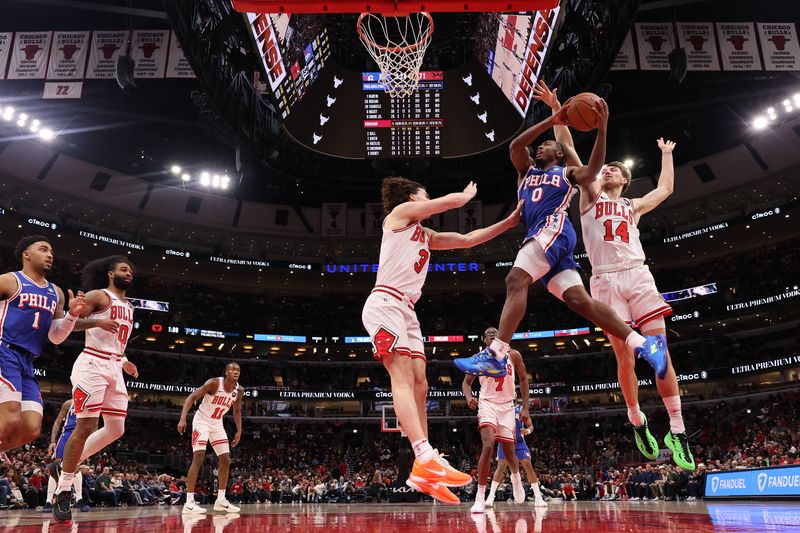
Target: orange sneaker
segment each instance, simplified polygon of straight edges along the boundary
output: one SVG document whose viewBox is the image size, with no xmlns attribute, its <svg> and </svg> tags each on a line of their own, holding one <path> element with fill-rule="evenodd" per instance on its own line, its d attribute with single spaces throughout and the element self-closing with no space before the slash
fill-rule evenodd
<svg viewBox="0 0 800 533">
<path fill-rule="evenodd" d="M 438 450 L 435 451 L 439 464 L 443 466 L 447 473 L 444 482 L 447 486 L 454 487 L 459 487 L 467 485 L 472 481 L 472 477 L 452 467 L 448 461 L 443 456 L 439 454 Z"/>
<path fill-rule="evenodd" d="M 448 489 L 448 487 L 441 482 L 434 482 L 428 481 L 422 478 L 414 477 L 413 474 L 407 479 L 406 484 L 413 489 L 426 494 L 438 501 L 442 503 L 454 505 L 460 504 L 459 498 Z"/>
</svg>

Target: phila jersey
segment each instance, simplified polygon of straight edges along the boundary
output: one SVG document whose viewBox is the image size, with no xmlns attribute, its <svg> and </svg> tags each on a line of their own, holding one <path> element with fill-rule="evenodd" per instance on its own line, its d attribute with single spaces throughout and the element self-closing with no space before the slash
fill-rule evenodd
<svg viewBox="0 0 800 533">
<path fill-rule="evenodd" d="M 391 230 L 384 226 L 381 244 L 379 262 L 376 283 L 376 288 L 390 289 L 405 297 L 413 304 L 419 299 L 428 271 L 428 261 L 430 256 L 428 236 L 421 224 L 415 223 L 404 228 Z"/>
<path fill-rule="evenodd" d="M 48 333 L 58 304 L 58 295 L 54 285 L 46 281 L 40 286 L 20 271 L 14 272 L 18 287 L 16 293 L 10 298 L 0 302 L 0 339 L 4 342 L 18 347 L 35 356 L 39 356 L 48 337 Z"/>
<path fill-rule="evenodd" d="M 126 300 L 121 300 L 109 290 L 102 289 L 110 299 L 110 304 L 104 309 L 93 313 L 88 316 L 96 320 L 111 320 L 116 322 L 119 326 L 116 333 L 108 332 L 98 327 L 86 329 L 86 342 L 85 351 L 89 353 L 98 352 L 102 357 L 111 354 L 120 356 L 124 354 L 129 337 L 133 327 L 133 306 Z"/>
<path fill-rule="evenodd" d="M 239 393 L 239 385 L 237 382 L 231 392 L 226 392 L 224 385 L 224 378 L 218 376 L 217 380 L 218 384 L 217 389 L 213 394 L 206 394 L 203 399 L 197 411 L 212 420 L 221 420 L 235 402 Z"/>
<path fill-rule="evenodd" d="M 550 224 L 555 218 L 559 218 L 559 225 L 571 224 L 568 217 L 567 210 L 571 200 L 576 191 L 569 181 L 566 176 L 566 168 L 556 165 L 544 170 L 531 166 L 520 184 L 518 191 L 518 199 L 525 200 L 522 210 L 522 218 L 526 228 L 525 242 L 535 237 L 539 231 Z"/>
<path fill-rule="evenodd" d="M 627 198 L 611 199 L 606 193 L 601 191 L 591 206 L 581 213 L 581 223 L 584 244 L 595 275 L 634 268 L 644 264 L 645 257 L 640 240 L 640 234 L 636 222 L 632 201 Z"/>
<path fill-rule="evenodd" d="M 507 362 L 507 374 L 501 378 L 497 378 L 480 376 L 479 379 L 481 388 L 479 399 L 482 401 L 488 401 L 494 403 L 506 403 L 511 402 L 516 398 L 515 385 L 515 378 L 513 372 L 513 365 Z"/>
</svg>

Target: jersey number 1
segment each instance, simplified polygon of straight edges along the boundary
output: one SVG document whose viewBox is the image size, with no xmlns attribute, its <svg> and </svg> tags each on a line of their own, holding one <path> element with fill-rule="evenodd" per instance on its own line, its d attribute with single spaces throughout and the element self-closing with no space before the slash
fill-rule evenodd
<svg viewBox="0 0 800 533">
<path fill-rule="evenodd" d="M 605 230 L 604 241 L 612 241 L 615 239 L 615 235 L 620 237 L 621 242 L 629 243 L 629 237 L 627 221 L 621 221 L 614 232 L 613 229 L 613 220 L 608 219 L 603 223 Z"/>
<path fill-rule="evenodd" d="M 34 320 L 32 326 L 33 329 L 38 330 L 40 327 L 39 323 L 40 319 L 40 312 L 36 311 L 34 315 Z"/>
<path fill-rule="evenodd" d="M 224 409 L 220 407 L 216 407 L 214 412 L 211 416 L 212 419 L 221 419 L 224 413 Z"/>
</svg>

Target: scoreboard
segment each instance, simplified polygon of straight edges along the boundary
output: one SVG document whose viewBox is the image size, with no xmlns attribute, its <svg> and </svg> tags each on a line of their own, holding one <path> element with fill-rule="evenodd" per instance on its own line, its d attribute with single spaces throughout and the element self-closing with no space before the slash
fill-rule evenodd
<svg viewBox="0 0 800 533">
<path fill-rule="evenodd" d="M 365 153 L 367 158 L 416 157 L 438 157 L 442 155 L 442 132 L 444 125 L 442 110 L 442 102 L 445 86 L 443 71 L 422 71 L 418 89 L 413 95 L 403 99 L 392 99 L 379 81 L 380 72 L 364 72 L 361 79 L 363 96 Z"/>
</svg>

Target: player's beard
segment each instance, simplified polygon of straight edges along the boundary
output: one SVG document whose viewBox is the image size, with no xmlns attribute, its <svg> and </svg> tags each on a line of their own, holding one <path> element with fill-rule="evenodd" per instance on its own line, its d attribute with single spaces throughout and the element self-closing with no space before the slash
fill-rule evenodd
<svg viewBox="0 0 800 533">
<path fill-rule="evenodd" d="M 125 290 L 129 289 L 133 282 L 128 280 L 121 276 L 117 276 L 115 275 L 112 281 L 113 284 L 117 289 L 125 291 Z"/>
</svg>

